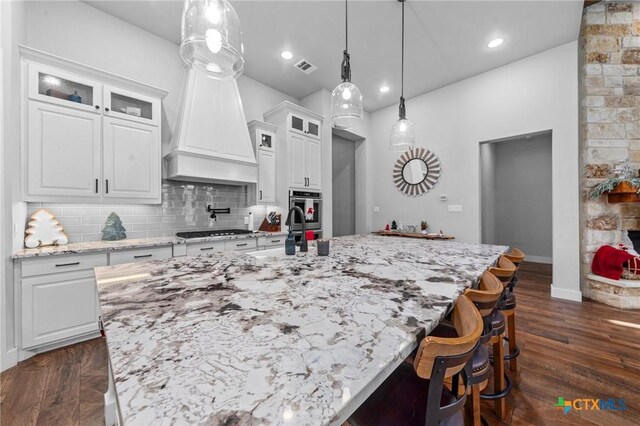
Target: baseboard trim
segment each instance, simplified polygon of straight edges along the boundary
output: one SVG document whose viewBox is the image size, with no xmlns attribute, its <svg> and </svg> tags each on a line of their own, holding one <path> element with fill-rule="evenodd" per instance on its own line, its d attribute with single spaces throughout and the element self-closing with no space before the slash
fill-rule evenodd
<svg viewBox="0 0 640 426">
<path fill-rule="evenodd" d="M 552 283 L 551 286 L 551 298 L 562 299 L 577 302 L 582 302 L 582 292 L 577 290 L 572 290 L 559 287 L 555 287 Z"/>
<path fill-rule="evenodd" d="M 537 256 L 527 255 L 525 261 L 528 262 L 537 263 L 548 264 L 552 264 L 552 259 L 551 257 Z"/>
<path fill-rule="evenodd" d="M 18 353 L 17 348 L 13 348 L 2 355 L 0 366 L 0 371 L 4 371 L 18 364 Z"/>
</svg>

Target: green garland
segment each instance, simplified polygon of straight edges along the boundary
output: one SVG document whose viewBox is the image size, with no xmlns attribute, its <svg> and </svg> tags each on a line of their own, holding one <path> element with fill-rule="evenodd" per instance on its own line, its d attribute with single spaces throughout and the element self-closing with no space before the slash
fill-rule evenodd
<svg viewBox="0 0 640 426">
<path fill-rule="evenodd" d="M 592 189 L 590 193 L 590 198 L 597 198 L 606 193 L 613 191 L 617 185 L 625 181 L 630 183 L 632 187 L 636 188 L 638 193 L 640 193 L 640 178 L 612 178 L 608 180 L 599 184 Z"/>
</svg>

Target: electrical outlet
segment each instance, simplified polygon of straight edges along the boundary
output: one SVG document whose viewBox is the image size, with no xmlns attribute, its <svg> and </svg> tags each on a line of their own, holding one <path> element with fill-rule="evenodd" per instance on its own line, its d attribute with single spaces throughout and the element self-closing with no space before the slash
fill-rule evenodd
<svg viewBox="0 0 640 426">
<path fill-rule="evenodd" d="M 247 225 L 249 224 L 249 218 L 250 217 L 246 216 L 244 218 L 244 224 Z"/>
<path fill-rule="evenodd" d="M 462 212 L 462 206 L 460 205 L 448 205 L 448 212 L 451 213 L 458 213 Z"/>
<path fill-rule="evenodd" d="M 375 214 L 376 213 L 379 213 L 380 211 L 380 207 L 378 206 L 374 206 L 373 210 Z"/>
</svg>

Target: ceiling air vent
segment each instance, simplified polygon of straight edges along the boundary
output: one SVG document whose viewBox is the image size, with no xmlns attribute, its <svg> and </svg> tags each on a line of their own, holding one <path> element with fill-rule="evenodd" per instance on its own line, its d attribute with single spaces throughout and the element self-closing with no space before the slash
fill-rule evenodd
<svg viewBox="0 0 640 426">
<path fill-rule="evenodd" d="M 295 64 L 295 67 L 306 74 L 309 74 L 317 69 L 317 66 L 314 65 L 310 63 L 306 60 L 302 59 L 302 60 Z"/>
</svg>

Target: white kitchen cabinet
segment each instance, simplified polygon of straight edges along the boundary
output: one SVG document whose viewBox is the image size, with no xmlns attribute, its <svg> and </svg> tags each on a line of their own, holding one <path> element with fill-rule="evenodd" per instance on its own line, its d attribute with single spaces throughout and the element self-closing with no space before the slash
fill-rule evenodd
<svg viewBox="0 0 640 426">
<path fill-rule="evenodd" d="M 96 337 L 98 330 L 99 307 L 97 301 L 97 292 L 93 267 L 107 265 L 107 253 L 86 255 L 60 256 L 22 260 L 17 276 L 20 277 L 21 348 L 27 350 L 42 347 L 82 336 Z"/>
<path fill-rule="evenodd" d="M 311 111 L 287 101 L 286 100 L 264 114 L 265 121 L 286 130 L 277 133 L 276 141 L 278 148 L 276 155 L 276 197 L 280 206 L 287 210 L 289 206 L 289 189 L 322 191 L 322 127 L 323 117 Z"/>
<path fill-rule="evenodd" d="M 101 117 L 94 113 L 36 101 L 29 101 L 28 110 L 28 135 L 26 143 L 27 181 L 27 190 L 30 197 L 41 199 L 49 199 L 68 196 L 70 194 L 96 200 L 100 198 L 99 183 L 101 176 Z"/>
<path fill-rule="evenodd" d="M 276 161 L 275 152 L 268 150 L 258 150 L 257 157 L 259 164 L 259 171 L 258 194 L 257 200 L 259 204 L 274 204 L 276 201 Z"/>
<path fill-rule="evenodd" d="M 224 241 L 215 241 L 211 242 L 203 242 L 195 243 L 187 242 L 186 245 L 187 256 L 195 256 L 211 254 L 217 252 L 222 252 L 226 250 Z"/>
<path fill-rule="evenodd" d="M 289 135 L 289 163 L 290 175 L 289 188 L 321 189 L 321 148 L 319 140 L 305 136 L 294 134 Z"/>
<path fill-rule="evenodd" d="M 251 138 L 258 167 L 258 181 L 256 185 L 250 185 L 248 195 L 248 205 L 263 204 L 267 205 L 276 203 L 276 135 L 277 127 L 267 123 L 254 120 L 248 123 L 249 133 Z"/>
<path fill-rule="evenodd" d="M 158 139 L 159 131 L 158 127 L 117 118 L 105 117 L 103 121 L 103 165 L 104 187 L 103 198 L 125 198 L 154 201 L 160 198 L 161 176 L 160 166 L 161 162 L 160 144 Z"/>
<path fill-rule="evenodd" d="M 308 138 L 292 133 L 289 137 L 289 156 L 287 165 L 289 169 L 289 187 L 306 187 L 308 167 Z"/>
<path fill-rule="evenodd" d="M 160 247 L 144 248 L 129 250 L 116 251 L 109 253 L 109 265 L 112 266 L 122 264 L 144 262 L 156 260 L 167 259 L 172 257 L 172 246 L 167 246 L 165 247 Z"/>
<path fill-rule="evenodd" d="M 59 58 L 21 45 L 23 76 L 26 80 L 23 119 L 24 132 L 22 145 L 24 193 L 25 201 L 53 202 L 138 203 L 152 204 L 161 202 L 161 143 L 160 120 L 161 100 L 168 92 L 153 87 Z"/>
</svg>

